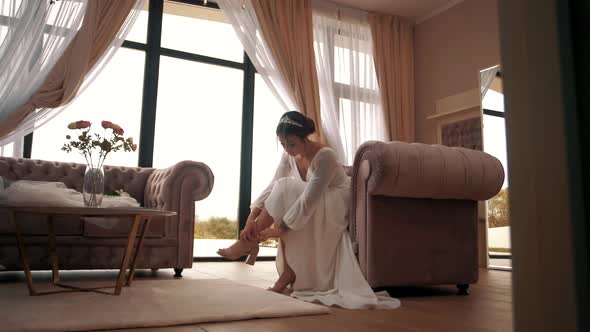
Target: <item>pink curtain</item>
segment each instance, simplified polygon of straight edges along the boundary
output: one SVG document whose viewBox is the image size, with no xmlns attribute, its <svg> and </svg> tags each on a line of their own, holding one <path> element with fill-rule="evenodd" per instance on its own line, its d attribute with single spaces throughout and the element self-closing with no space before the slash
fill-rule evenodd
<svg viewBox="0 0 590 332">
<path fill-rule="evenodd" d="M 374 50 L 375 67 L 382 100 L 382 105 L 386 118 L 390 139 L 398 141 L 413 142 L 415 138 L 414 82 L 414 62 L 413 29 L 412 25 L 394 16 L 378 14 L 369 14 L 369 21 L 372 31 Z"/>
<path fill-rule="evenodd" d="M 252 0 L 252 4 L 258 20 L 262 34 L 271 51 L 279 71 L 287 83 L 289 91 L 300 112 L 314 120 L 318 131 L 315 138 L 324 142 L 324 136 L 321 131 L 320 102 L 318 82 L 314 56 L 312 24 L 312 13 L 311 0 Z"/>
<path fill-rule="evenodd" d="M 107 50 L 131 11 L 135 6 L 138 0 L 101 0 L 99 1 L 89 1 L 82 25 L 78 33 L 56 64 L 39 90 L 33 95 L 29 101 L 0 123 L 0 138 L 10 133 L 31 113 L 40 108 L 54 108 L 69 103 L 75 96 L 87 74 Z"/>
</svg>

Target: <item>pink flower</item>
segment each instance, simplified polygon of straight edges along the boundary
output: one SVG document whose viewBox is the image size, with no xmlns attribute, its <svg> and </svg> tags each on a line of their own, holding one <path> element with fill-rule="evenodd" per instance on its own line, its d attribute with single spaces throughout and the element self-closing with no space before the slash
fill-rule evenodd
<svg viewBox="0 0 590 332">
<path fill-rule="evenodd" d="M 68 125 L 67 127 L 70 129 L 82 129 L 87 128 L 91 126 L 91 122 L 82 120 L 78 121 L 76 121 L 69 124 Z"/>
<path fill-rule="evenodd" d="M 71 152 L 77 150 L 88 159 L 98 155 L 92 153 L 99 149 L 97 164 L 102 166 L 106 157 L 109 153 L 121 150 L 135 152 L 137 149 L 137 144 L 133 144 L 133 137 L 123 138 L 124 131 L 120 126 L 109 121 L 102 121 L 101 124 L 104 129 L 112 129 L 111 133 L 105 132 L 104 138 L 99 133 L 90 134 L 91 122 L 79 120 L 68 124 L 68 129 L 84 129 L 79 134 L 71 136 L 66 134 L 67 141 L 62 147 L 62 151 Z M 75 138 L 77 135 L 77 141 Z"/>
<path fill-rule="evenodd" d="M 124 131 L 120 126 L 109 121 L 102 121 L 101 126 L 106 129 L 108 128 L 112 129 L 114 133 L 121 135 L 125 134 L 124 133 Z"/>
</svg>

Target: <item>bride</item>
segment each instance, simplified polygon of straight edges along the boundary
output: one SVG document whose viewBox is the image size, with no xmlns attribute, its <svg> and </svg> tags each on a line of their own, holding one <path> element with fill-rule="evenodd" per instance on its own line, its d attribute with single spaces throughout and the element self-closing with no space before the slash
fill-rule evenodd
<svg viewBox="0 0 590 332">
<path fill-rule="evenodd" d="M 270 290 L 280 293 L 291 292 L 291 296 L 310 302 L 316 301 L 328 305 L 335 305 L 345 308 L 397 308 L 400 304 L 398 300 L 374 293 L 364 278 L 355 257 L 347 229 L 348 224 L 347 215 L 350 199 L 350 178 L 346 175 L 333 150 L 326 145 L 312 141 L 307 137 L 316 130 L 313 120 L 298 112 L 294 111 L 283 114 L 275 131 L 285 151 L 272 181 L 252 204 L 245 228 L 241 232 L 238 241 L 230 247 L 218 250 L 219 255 L 229 259 L 235 259 L 248 254 L 246 263 L 254 265 L 259 248 L 259 242 L 271 238 L 280 238 L 276 261 L 279 278 Z"/>
</svg>

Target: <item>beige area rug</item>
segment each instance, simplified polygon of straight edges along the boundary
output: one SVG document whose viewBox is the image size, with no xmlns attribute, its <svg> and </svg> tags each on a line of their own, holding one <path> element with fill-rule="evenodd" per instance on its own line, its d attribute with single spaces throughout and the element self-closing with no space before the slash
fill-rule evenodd
<svg viewBox="0 0 590 332">
<path fill-rule="evenodd" d="M 179 280 L 136 280 L 131 287 L 125 287 L 120 296 L 107 295 L 90 292 L 64 293 L 29 297 L 25 283 L 0 284 L 0 330 L 4 332 L 21 331 L 41 332 L 50 331 L 87 331 L 109 329 L 171 326 L 209 322 L 231 321 L 258 318 L 266 318 L 321 314 L 329 313 L 329 308 L 305 302 L 258 288 L 235 283 L 224 279 L 183 279 Z M 96 286 L 97 283 L 84 282 L 75 285 Z"/>
</svg>

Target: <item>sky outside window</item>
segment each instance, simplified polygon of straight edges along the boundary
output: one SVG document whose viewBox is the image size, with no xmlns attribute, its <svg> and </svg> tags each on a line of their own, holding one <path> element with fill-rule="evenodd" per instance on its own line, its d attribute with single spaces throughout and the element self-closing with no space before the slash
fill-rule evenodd
<svg viewBox="0 0 590 332">
<path fill-rule="evenodd" d="M 501 117 L 486 115 L 484 113 L 483 120 L 483 131 L 484 151 L 498 158 L 504 167 L 505 175 L 504 183 L 502 188 L 506 188 L 508 185 L 507 149 L 506 141 L 505 118 Z M 482 102 L 483 108 L 500 112 L 504 112 L 504 101 L 503 94 L 490 89 L 487 92 Z"/>
</svg>

